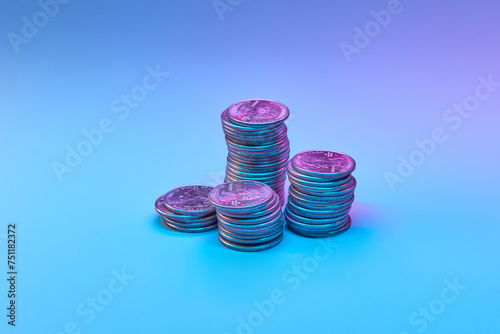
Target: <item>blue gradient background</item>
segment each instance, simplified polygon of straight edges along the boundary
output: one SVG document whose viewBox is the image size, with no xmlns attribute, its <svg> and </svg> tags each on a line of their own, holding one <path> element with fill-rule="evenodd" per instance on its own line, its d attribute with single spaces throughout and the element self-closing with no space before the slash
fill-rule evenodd
<svg viewBox="0 0 500 334">
<path fill-rule="evenodd" d="M 0 92 L 0 154 L 3 162 L 0 166 L 0 278 L 6 273 L 6 224 L 18 223 L 18 323 L 15 329 L 6 324 L 7 281 L 0 279 L 1 333 L 60 333 L 69 321 L 75 321 L 82 333 L 237 333 L 238 317 L 247 318 L 256 308 L 252 302 L 266 300 L 275 288 L 283 291 L 286 299 L 253 333 L 419 333 L 408 317 L 440 296 L 445 279 L 467 285 L 467 289 L 424 329 L 426 333 L 499 333 L 500 295 L 498 194 L 500 162 L 500 87 L 455 131 L 441 118 L 446 110 L 475 92 L 479 75 L 500 81 L 500 33 L 498 1 L 401 1 L 402 11 L 348 63 L 338 44 L 353 43 L 355 25 L 361 27 L 373 19 L 369 12 L 387 8 L 387 1 L 353 1 L 347 4 L 330 1 L 243 1 L 220 20 L 210 0 L 174 1 L 70 1 L 15 54 L 6 34 L 21 32 L 23 15 L 30 19 L 40 8 L 36 2 L 5 0 L 0 5 Z M 225 167 L 226 149 L 218 115 L 235 101 L 255 97 L 269 98 L 286 103 L 293 114 L 288 123 L 292 155 L 306 149 L 331 149 L 348 153 L 356 159 L 358 184 L 351 231 L 334 239 L 339 246 L 294 292 L 281 276 L 313 255 L 319 241 L 301 237 L 287 230 L 282 244 L 271 250 L 252 255 L 228 250 L 218 242 L 216 232 L 199 235 L 183 235 L 164 228 L 153 208 L 156 197 L 177 186 L 200 183 L 217 184 Z M 416 148 L 414 140 L 427 138 L 436 126 L 445 129 L 448 140 L 392 192 L 384 177 L 386 171 L 396 172 L 400 155 L 406 157 Z M 83 139 L 82 130 L 96 128 L 102 118 L 112 119 L 115 129 L 60 183 L 51 166 L 54 161 L 64 163 L 67 145 L 73 148 Z M 141 83 L 148 65 L 170 73 L 123 121 L 112 111 L 111 102 Z M 107 287 L 115 269 L 136 277 L 89 323 L 75 311 L 78 305 Z"/>
</svg>

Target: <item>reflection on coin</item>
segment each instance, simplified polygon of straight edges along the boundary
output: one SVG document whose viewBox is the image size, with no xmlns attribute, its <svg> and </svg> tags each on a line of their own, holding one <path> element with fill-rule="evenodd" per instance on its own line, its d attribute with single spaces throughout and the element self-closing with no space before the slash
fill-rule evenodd
<svg viewBox="0 0 500 334">
<path fill-rule="evenodd" d="M 274 193 L 270 187 L 260 182 L 254 181 L 233 181 L 216 186 L 209 194 L 208 197 L 213 206 L 219 209 L 229 208 L 244 209 L 248 209 L 270 201 Z"/>
<path fill-rule="evenodd" d="M 185 186 L 176 188 L 167 193 L 164 200 L 167 208 L 175 213 L 187 215 L 204 215 L 215 211 L 215 210 L 208 200 L 208 194 L 212 189 L 212 187 L 199 185 L 192 186 Z"/>
<path fill-rule="evenodd" d="M 293 165 L 296 170 L 304 174 L 308 175 L 333 178 L 346 176 L 354 171 L 356 165 L 354 160 L 349 156 L 339 152 L 329 151 L 316 151 L 312 150 L 302 152 L 294 156 L 292 160 Z"/>
<path fill-rule="evenodd" d="M 247 125 L 263 124 L 264 125 L 273 124 L 285 121 L 289 115 L 289 109 L 284 105 L 274 101 L 262 99 L 253 99 L 251 100 L 246 100 L 235 103 L 228 108 L 227 115 L 229 119 L 236 123 Z"/>
</svg>

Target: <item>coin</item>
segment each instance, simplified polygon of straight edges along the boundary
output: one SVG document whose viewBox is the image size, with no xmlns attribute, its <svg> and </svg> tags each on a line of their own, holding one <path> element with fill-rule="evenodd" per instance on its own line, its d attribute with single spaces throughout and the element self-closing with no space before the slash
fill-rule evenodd
<svg viewBox="0 0 500 334">
<path fill-rule="evenodd" d="M 228 223 L 237 225 L 254 224 L 259 224 L 268 221 L 277 217 L 282 213 L 281 208 L 278 201 L 272 206 L 275 208 L 272 212 L 270 209 L 270 213 L 258 216 L 251 216 L 233 217 L 225 215 L 221 213 L 217 213 L 217 217 L 220 217 L 220 219 Z"/>
<path fill-rule="evenodd" d="M 219 238 L 222 244 L 231 249 L 242 251 L 255 251 L 267 249 L 279 243 L 282 237 L 284 218 L 281 208 L 281 201 L 279 195 L 274 192 L 271 187 L 263 183 L 256 181 L 243 181 L 239 180 L 225 183 L 214 187 L 208 196 L 209 200 L 216 209 L 219 229 Z"/>
<path fill-rule="evenodd" d="M 336 217 L 344 215 L 348 213 L 350 209 L 350 204 L 345 208 L 329 210 L 320 210 L 313 208 L 306 208 L 306 207 L 294 204 L 290 199 L 287 203 L 287 209 L 292 212 L 298 215 L 309 218 L 323 218 L 323 219 Z"/>
<path fill-rule="evenodd" d="M 334 186 L 330 188 L 319 188 L 307 187 L 300 184 L 294 183 L 294 187 L 304 193 L 311 195 L 322 196 L 341 197 L 346 196 L 353 193 L 355 189 L 356 185 L 356 180 L 353 176 L 349 182 L 341 186 Z"/>
<path fill-rule="evenodd" d="M 334 196 L 321 196 L 321 194 L 317 195 L 312 195 L 304 193 L 298 189 L 292 184 L 291 184 L 289 188 L 289 195 L 301 201 L 308 202 L 313 202 L 327 204 L 336 204 L 341 203 L 346 201 L 354 195 L 350 193 L 340 196 L 332 197 Z"/>
<path fill-rule="evenodd" d="M 227 209 L 235 211 L 250 210 L 258 207 L 268 202 L 272 199 L 274 193 L 271 188 L 263 183 L 255 181 L 235 181 L 233 182 L 224 183 L 215 187 L 209 192 L 208 197 L 209 200 L 214 207 L 219 210 L 227 210 Z"/>
<path fill-rule="evenodd" d="M 281 213 L 280 215 L 268 221 L 262 223 L 254 224 L 235 224 L 227 222 L 221 217 L 219 215 L 219 225 L 228 231 L 242 235 L 268 234 L 272 231 L 281 230 L 283 223 L 283 217 Z"/>
<path fill-rule="evenodd" d="M 214 230 L 218 228 L 218 225 L 216 224 L 204 227 L 192 227 L 194 228 L 188 227 L 182 228 L 174 225 L 164 220 L 164 223 L 171 229 L 175 231 L 187 233 L 200 233 Z"/>
<path fill-rule="evenodd" d="M 171 211 L 179 214 L 200 216 L 215 212 L 214 208 L 210 203 L 207 196 L 213 187 L 198 185 L 186 186 L 176 188 L 167 193 L 164 199 L 166 207 Z"/>
<path fill-rule="evenodd" d="M 287 135 L 287 128 L 284 122 L 290 114 L 287 107 L 280 103 L 268 100 L 258 99 L 237 102 L 222 112 L 221 117 L 222 126 L 226 141 L 228 152 L 225 181 L 248 180 L 254 180 L 262 182 L 270 186 L 280 197 L 280 201 L 284 204 L 285 196 L 283 189 L 286 180 L 285 167 L 290 155 L 290 145 Z"/>
<path fill-rule="evenodd" d="M 346 214 L 337 216 L 332 218 L 310 218 L 306 217 L 296 214 L 287 207 L 284 212 L 285 221 L 288 217 L 288 219 L 293 219 L 294 221 L 306 224 L 314 225 L 319 224 L 330 224 L 338 222 L 341 219 L 346 216 Z"/>
<path fill-rule="evenodd" d="M 235 103 L 228 108 L 227 117 L 235 123 L 246 125 L 266 125 L 284 122 L 289 116 L 289 109 L 284 105 L 274 101 L 262 99 L 254 99 L 250 100 L 246 100 Z"/>
<path fill-rule="evenodd" d="M 354 192 L 357 184 L 355 179 L 351 174 L 357 165 L 349 155 L 332 151 L 311 150 L 302 152 L 294 156 L 287 164 L 287 173 L 290 183 L 288 201 L 284 213 L 285 220 L 290 229 L 299 234 L 310 237 L 326 237 L 336 235 L 344 232 L 349 228 L 351 221 L 349 214 L 354 198 Z"/>
<path fill-rule="evenodd" d="M 321 211 L 324 210 L 335 211 L 340 212 L 338 211 L 343 211 L 345 208 L 350 207 L 354 200 L 354 196 L 351 197 L 350 200 L 341 203 L 335 204 L 327 204 L 311 202 L 307 202 L 299 200 L 298 200 L 292 196 L 289 196 L 288 201 L 295 206 L 299 206 L 305 207 L 309 209 Z"/>
<path fill-rule="evenodd" d="M 234 250 L 246 252 L 250 252 L 261 251 L 269 249 L 274 247 L 282 241 L 283 237 L 283 233 L 281 232 L 278 237 L 269 241 L 253 244 L 248 244 L 233 242 L 227 239 L 221 234 L 219 234 L 219 241 L 227 247 Z"/>
<path fill-rule="evenodd" d="M 287 221 L 287 225 L 290 230 L 300 235 L 312 238 L 326 238 L 336 236 L 344 233 L 349 229 L 351 225 L 351 220 L 349 216 L 347 223 L 340 228 L 339 229 L 335 229 L 323 231 L 312 231 L 309 229 L 302 229 L 296 225 L 292 223 L 291 225 L 289 221 Z"/>
<path fill-rule="evenodd" d="M 179 228 L 198 228 L 212 226 L 217 225 L 218 221 L 216 216 L 213 217 L 209 220 L 208 220 L 201 222 L 179 222 L 164 216 L 163 217 L 164 221 L 170 225 L 173 225 Z"/>
<path fill-rule="evenodd" d="M 162 217 L 164 224 L 173 230 L 182 232 L 191 233 L 203 232 L 215 229 L 218 227 L 215 209 L 210 203 L 206 195 L 212 188 L 204 186 L 187 186 L 176 188 L 158 198 L 155 203 L 155 209 Z M 167 206 L 167 198 L 169 202 Z"/>
<path fill-rule="evenodd" d="M 259 244 L 267 242 L 277 238 L 284 232 L 281 230 L 275 233 L 265 237 L 246 237 L 236 236 L 230 232 L 227 231 L 222 228 L 219 228 L 219 234 L 225 239 L 231 242 L 239 244 Z"/>
<path fill-rule="evenodd" d="M 294 156 L 292 163 L 294 168 L 303 174 L 313 176 L 318 176 L 326 178 L 337 179 L 344 177 L 353 172 L 356 166 L 355 161 L 349 156 L 340 152 L 328 151 L 316 151 L 312 150 L 302 152 Z"/>
<path fill-rule="evenodd" d="M 228 114 L 228 108 L 222 112 L 221 116 L 221 120 L 224 128 L 228 128 L 227 129 L 251 133 L 258 133 L 259 131 L 263 131 L 261 124 L 253 124 L 249 123 L 247 124 L 241 125 L 229 119 Z M 267 124 L 265 131 L 274 130 L 280 127 L 283 123 L 278 122 L 274 124 Z"/>
<path fill-rule="evenodd" d="M 329 223 L 323 223 L 319 224 L 315 223 L 313 224 L 302 222 L 296 220 L 291 216 L 285 213 L 285 218 L 289 224 L 299 229 L 304 229 L 315 233 L 327 231 L 331 231 L 340 229 L 346 225 L 348 221 L 349 217 L 348 215 L 344 216 L 333 222 Z"/>
</svg>

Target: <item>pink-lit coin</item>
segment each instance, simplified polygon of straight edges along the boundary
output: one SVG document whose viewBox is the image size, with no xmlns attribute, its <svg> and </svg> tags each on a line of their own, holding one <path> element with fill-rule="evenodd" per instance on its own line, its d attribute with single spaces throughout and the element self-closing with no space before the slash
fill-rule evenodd
<svg viewBox="0 0 500 334">
<path fill-rule="evenodd" d="M 176 188 L 167 193 L 164 198 L 164 201 L 166 208 L 178 214 L 202 216 L 215 212 L 215 208 L 213 207 L 208 199 L 208 195 L 212 188 L 213 187 L 198 185 L 194 185 L 192 186 L 187 186 Z"/>
<path fill-rule="evenodd" d="M 208 199 L 217 209 L 234 210 L 240 211 L 245 210 L 253 210 L 260 207 L 264 204 L 270 202 L 274 195 L 274 191 L 267 185 L 263 183 L 255 181 L 234 181 L 221 184 L 213 188 L 208 195 Z"/>
<path fill-rule="evenodd" d="M 284 122 L 289 116 L 289 109 L 284 105 L 274 101 L 262 99 L 252 99 L 238 102 L 232 105 L 228 108 L 227 115 L 228 118 L 235 123 L 245 125 L 260 125 L 264 126 Z"/>
<path fill-rule="evenodd" d="M 332 179 L 336 179 L 344 177 L 354 171 L 356 164 L 354 160 L 349 156 L 340 152 L 317 150 L 312 151 L 305 151 L 295 155 L 292 161 L 293 167 L 299 172 L 307 175 Z"/>
</svg>

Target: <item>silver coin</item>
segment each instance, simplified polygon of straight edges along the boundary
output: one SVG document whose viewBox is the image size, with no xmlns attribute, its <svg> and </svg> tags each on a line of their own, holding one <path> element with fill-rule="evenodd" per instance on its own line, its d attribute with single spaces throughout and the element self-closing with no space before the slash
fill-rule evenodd
<svg viewBox="0 0 500 334">
<path fill-rule="evenodd" d="M 283 183 L 286 179 L 286 173 L 280 172 L 282 173 L 276 173 L 276 175 L 271 175 L 269 176 L 265 174 L 261 173 L 246 173 L 233 170 L 227 168 L 225 173 L 235 178 L 241 179 L 245 179 L 257 181 L 265 183 L 269 185 L 269 183 Z"/>
<path fill-rule="evenodd" d="M 351 197 L 351 199 L 345 202 L 337 204 L 327 204 L 310 202 L 298 200 L 292 196 L 288 196 L 288 201 L 292 203 L 293 205 L 307 208 L 313 210 L 329 210 L 331 211 L 335 210 L 339 211 L 343 211 L 344 208 L 349 207 L 350 207 L 354 200 L 354 196 Z"/>
<path fill-rule="evenodd" d="M 322 232 L 307 230 L 309 229 L 301 229 L 294 225 L 289 224 L 287 220 L 287 225 L 290 230 L 300 235 L 313 238 L 324 238 L 336 236 L 344 233 L 349 229 L 351 225 L 351 221 L 350 216 L 348 221 L 342 228 L 331 231 L 320 231 Z"/>
<path fill-rule="evenodd" d="M 228 231 L 238 234 L 242 235 L 257 234 L 266 235 L 270 234 L 274 231 L 281 228 L 283 224 L 283 215 L 281 214 L 274 218 L 274 219 L 257 224 L 233 224 L 226 222 L 223 218 L 219 216 L 218 221 L 219 225 Z"/>
<path fill-rule="evenodd" d="M 200 233 L 214 230 L 218 228 L 218 225 L 216 224 L 204 227 L 196 227 L 190 228 L 192 227 L 181 228 L 172 224 L 168 222 L 163 219 L 163 222 L 171 229 L 179 232 L 190 233 Z"/>
<path fill-rule="evenodd" d="M 273 138 L 280 138 L 287 135 L 288 129 L 285 124 L 282 124 L 277 127 L 271 128 L 268 127 L 257 130 L 252 129 L 249 131 L 247 131 L 230 127 L 223 124 L 222 128 L 224 133 L 231 137 L 238 139 L 259 142 L 265 140 L 269 141 Z"/>
<path fill-rule="evenodd" d="M 279 201 L 280 199 L 277 194 L 273 193 L 273 196 L 270 201 L 261 204 L 261 205 L 253 207 L 249 210 L 246 209 L 242 210 L 223 209 L 219 208 L 217 210 L 217 214 L 230 217 L 237 219 L 245 219 L 249 218 L 256 219 L 261 217 L 270 215 L 270 214 L 275 212 L 275 211 L 279 206 Z M 241 222 L 244 223 L 244 221 Z"/>
<path fill-rule="evenodd" d="M 284 190 L 283 192 L 284 184 L 285 180 L 283 179 L 282 181 L 272 182 L 267 181 L 261 182 L 267 185 L 280 197 L 281 201 L 285 200 L 284 199 Z M 251 178 L 239 177 L 233 176 L 229 173 L 226 173 L 225 177 L 224 182 L 230 182 L 247 180 L 249 181 L 253 179 Z M 227 209 L 223 209 L 219 208 L 218 210 L 226 210 L 227 212 Z M 254 208 L 254 211 L 258 209 Z M 233 208 L 231 211 L 235 211 Z"/>
<path fill-rule="evenodd" d="M 285 219 L 286 217 L 290 218 L 297 222 L 303 223 L 306 224 L 328 224 L 337 223 L 338 221 L 343 219 L 347 214 L 340 215 L 336 217 L 330 218 L 313 218 L 305 217 L 298 215 L 286 208 L 284 212 Z"/>
<path fill-rule="evenodd" d="M 330 188 L 316 188 L 308 187 L 294 183 L 293 182 L 294 187 L 300 190 L 301 192 L 312 195 L 326 196 L 339 197 L 354 193 L 357 183 L 356 178 L 352 177 L 349 182 L 341 186 Z"/>
<path fill-rule="evenodd" d="M 258 224 L 266 222 L 277 217 L 282 213 L 281 208 L 280 202 L 276 200 L 276 204 L 274 206 L 274 211 L 270 211 L 270 213 L 264 215 L 258 216 L 253 216 L 233 217 L 225 215 L 221 213 L 217 213 L 217 217 L 221 217 L 219 219 L 231 224 L 236 225 Z"/>
<path fill-rule="evenodd" d="M 344 183 L 340 185 L 333 184 L 329 184 L 329 182 L 322 182 L 322 183 L 306 181 L 298 180 L 289 174 L 288 176 L 290 183 L 294 184 L 297 188 L 304 189 L 308 190 L 312 192 L 320 193 L 337 192 L 345 190 L 351 187 L 355 184 L 354 177 L 350 176 L 348 182 Z"/>
<path fill-rule="evenodd" d="M 221 119 L 223 126 L 236 131 L 243 132 L 251 132 L 268 131 L 278 129 L 282 124 L 278 122 L 274 124 L 266 124 L 264 131 L 261 124 L 244 124 L 236 123 L 229 119 L 227 114 L 228 108 L 221 113 Z"/>
<path fill-rule="evenodd" d="M 348 214 L 342 216 L 337 219 L 325 222 L 325 220 L 309 218 L 309 219 L 291 214 L 289 211 L 285 211 L 284 216 L 285 220 L 290 224 L 294 225 L 299 228 L 314 231 L 339 229 L 345 225 L 348 219 Z M 300 217 L 300 220 L 295 218 Z"/>
<path fill-rule="evenodd" d="M 247 153 L 259 153 L 274 152 L 279 150 L 283 148 L 289 147 L 289 141 L 286 135 L 276 141 L 273 141 L 267 144 L 251 145 L 246 145 L 238 143 L 226 138 L 226 144 L 235 151 Z"/>
<path fill-rule="evenodd" d="M 261 125 L 266 126 L 284 122 L 289 116 L 289 109 L 284 105 L 274 101 L 262 99 L 252 99 L 238 102 L 230 106 L 227 111 L 227 117 L 235 123 L 245 125 Z"/>
<path fill-rule="evenodd" d="M 346 201 L 352 197 L 354 192 L 345 194 L 345 195 L 333 197 L 334 196 L 328 196 L 320 194 L 316 195 L 312 195 L 305 193 L 301 191 L 292 184 L 291 184 L 289 188 L 289 193 L 294 197 L 301 200 L 322 203 L 327 203 L 334 204 L 341 203 Z"/>
<path fill-rule="evenodd" d="M 229 248 L 237 251 L 250 252 L 261 251 L 269 249 L 274 247 L 281 242 L 283 237 L 283 232 L 278 237 L 269 241 L 262 243 L 250 245 L 233 242 L 229 241 L 219 234 L 219 239 L 221 243 L 225 246 Z"/>
<path fill-rule="evenodd" d="M 348 155 L 338 152 L 330 151 L 313 150 L 302 152 L 294 156 L 292 160 L 293 168 L 303 174 L 319 177 L 334 179 L 342 178 L 354 171 L 356 164 L 354 160 Z"/>
<path fill-rule="evenodd" d="M 304 217 L 313 218 L 332 218 L 336 217 L 341 216 L 348 213 L 350 209 L 351 205 L 350 204 L 344 208 L 340 209 L 328 210 L 324 210 L 310 209 L 297 205 L 289 200 L 286 205 L 286 209 L 296 214 Z"/>
<path fill-rule="evenodd" d="M 210 191 L 208 197 L 213 206 L 219 209 L 252 209 L 270 201 L 273 197 L 274 193 L 270 187 L 263 183 L 255 181 L 235 181 L 222 184 L 217 186 Z"/>
<path fill-rule="evenodd" d="M 263 237 L 252 237 L 254 236 L 249 237 L 247 236 L 243 237 L 235 235 L 229 232 L 224 230 L 223 228 L 219 227 L 219 234 L 225 239 L 231 242 L 239 244 L 261 244 L 275 239 L 280 236 L 283 232 L 283 230 L 282 229 L 271 235 Z"/>
<path fill-rule="evenodd" d="M 350 174 L 345 177 L 341 179 L 331 181 L 333 180 L 323 178 L 319 178 L 301 174 L 294 169 L 292 163 L 291 159 L 287 164 L 287 173 L 291 183 L 302 185 L 314 188 L 329 188 L 338 186 L 342 186 L 349 182 L 352 177 Z"/>
<path fill-rule="evenodd" d="M 355 197 L 354 195 L 341 201 L 335 202 L 327 202 L 311 201 L 296 197 L 295 195 L 290 192 L 288 198 L 288 200 L 294 202 L 294 203 L 298 203 L 302 206 L 310 208 L 314 208 L 319 209 L 326 207 L 333 207 L 337 208 L 347 205 L 345 204 L 350 204 L 354 201 Z"/>
<path fill-rule="evenodd" d="M 164 222 L 179 228 L 198 228 L 212 226 L 218 224 L 218 221 L 217 216 L 211 219 L 204 222 L 197 222 L 195 223 L 191 222 L 187 223 L 183 222 L 179 222 L 168 218 L 164 216 L 162 216 Z"/>
<path fill-rule="evenodd" d="M 280 161 L 267 164 L 261 164 L 257 165 L 247 164 L 234 160 L 231 156 L 227 156 L 227 164 L 231 169 L 235 169 L 243 171 L 247 171 L 252 172 L 250 171 L 261 172 L 271 172 L 277 170 L 282 170 L 286 165 L 288 158 L 286 157 Z"/>
<path fill-rule="evenodd" d="M 258 162 L 272 161 L 281 160 L 280 157 L 284 156 L 289 154 L 289 146 L 287 141 L 279 147 L 271 151 L 245 151 L 228 146 L 228 153 L 238 157 L 238 160 L 248 160 Z"/>
<path fill-rule="evenodd" d="M 289 159 L 290 149 L 288 149 L 272 154 L 258 156 L 254 155 L 246 154 L 239 153 L 228 149 L 228 154 L 233 160 L 241 162 L 246 164 L 255 165 L 269 164 L 281 161 L 284 159 Z"/>
<path fill-rule="evenodd" d="M 215 209 L 208 200 L 208 194 L 212 189 L 212 187 L 199 185 L 195 185 L 193 186 L 185 186 L 173 189 L 165 195 L 164 199 L 165 205 L 169 210 L 178 214 L 202 216 L 215 212 Z"/>
<path fill-rule="evenodd" d="M 181 223 L 203 223 L 208 221 L 216 217 L 215 212 L 211 212 L 207 215 L 200 216 L 186 215 L 178 214 L 172 211 L 168 210 L 166 206 L 164 201 L 166 194 L 164 194 L 158 198 L 155 203 L 155 210 L 162 216 Z"/>
</svg>

